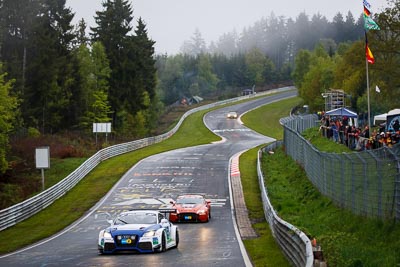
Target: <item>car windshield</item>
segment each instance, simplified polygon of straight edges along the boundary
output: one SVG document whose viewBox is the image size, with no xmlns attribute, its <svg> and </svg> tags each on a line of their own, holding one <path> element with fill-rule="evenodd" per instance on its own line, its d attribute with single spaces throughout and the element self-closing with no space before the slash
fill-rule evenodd
<svg viewBox="0 0 400 267">
<path fill-rule="evenodd" d="M 156 214 L 152 213 L 146 213 L 140 212 L 142 213 L 136 213 L 122 214 L 115 219 L 115 225 L 132 224 L 156 224 L 157 222 L 157 218 Z"/>
<path fill-rule="evenodd" d="M 202 204 L 204 202 L 202 198 L 197 198 L 191 197 L 193 198 L 181 198 L 177 199 L 176 203 L 179 204 Z"/>
</svg>

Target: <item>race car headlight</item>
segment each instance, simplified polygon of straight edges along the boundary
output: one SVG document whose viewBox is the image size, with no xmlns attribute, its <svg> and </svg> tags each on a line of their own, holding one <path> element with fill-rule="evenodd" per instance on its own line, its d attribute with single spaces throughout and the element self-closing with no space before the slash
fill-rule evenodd
<svg viewBox="0 0 400 267">
<path fill-rule="evenodd" d="M 156 231 L 152 230 L 148 231 L 143 234 L 143 237 L 150 237 L 155 235 Z"/>
<path fill-rule="evenodd" d="M 110 232 L 106 232 L 106 230 L 103 235 L 104 238 L 112 238 L 112 236 Z"/>
<path fill-rule="evenodd" d="M 200 215 L 203 215 L 207 212 L 204 210 L 200 210 L 196 212 Z"/>
</svg>

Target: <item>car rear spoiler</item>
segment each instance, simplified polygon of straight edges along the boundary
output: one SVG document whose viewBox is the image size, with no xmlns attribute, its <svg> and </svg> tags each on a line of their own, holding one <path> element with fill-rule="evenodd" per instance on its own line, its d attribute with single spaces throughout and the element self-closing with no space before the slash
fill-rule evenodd
<svg viewBox="0 0 400 267">
<path fill-rule="evenodd" d="M 152 211 L 158 211 L 162 213 L 176 213 L 177 210 L 172 208 L 159 208 L 155 209 L 149 208 L 146 208 L 142 209 L 131 209 L 128 211 L 143 211 L 147 210 Z"/>
<path fill-rule="evenodd" d="M 157 210 L 163 213 L 176 213 L 177 211 L 177 209 L 167 208 L 161 208 Z"/>
</svg>

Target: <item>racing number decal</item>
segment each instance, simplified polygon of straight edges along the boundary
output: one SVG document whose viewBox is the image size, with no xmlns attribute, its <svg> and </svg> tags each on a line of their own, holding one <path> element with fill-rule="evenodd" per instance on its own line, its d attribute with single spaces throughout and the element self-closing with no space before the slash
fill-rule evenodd
<svg viewBox="0 0 400 267">
<path fill-rule="evenodd" d="M 170 230 L 169 227 L 167 227 L 165 228 L 167 237 L 167 241 L 170 242 L 171 240 Z"/>
</svg>

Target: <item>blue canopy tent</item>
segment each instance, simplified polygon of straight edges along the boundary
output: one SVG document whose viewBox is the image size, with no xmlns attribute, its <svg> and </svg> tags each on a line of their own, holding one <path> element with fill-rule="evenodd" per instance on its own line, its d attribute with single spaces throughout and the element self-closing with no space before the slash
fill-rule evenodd
<svg viewBox="0 0 400 267">
<path fill-rule="evenodd" d="M 358 117 L 356 113 L 346 108 L 342 108 L 344 107 L 340 108 L 339 108 L 331 110 L 326 112 L 325 115 L 334 116 L 346 116 L 350 118 L 356 118 Z"/>
</svg>

